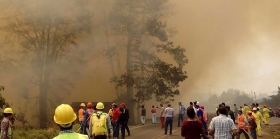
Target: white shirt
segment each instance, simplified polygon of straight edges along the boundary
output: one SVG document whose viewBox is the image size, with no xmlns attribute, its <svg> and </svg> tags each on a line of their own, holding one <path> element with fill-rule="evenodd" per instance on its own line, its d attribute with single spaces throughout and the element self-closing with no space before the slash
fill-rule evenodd
<svg viewBox="0 0 280 139">
<path fill-rule="evenodd" d="M 173 117 L 174 115 L 174 109 L 170 107 L 166 107 L 168 108 L 165 108 L 164 115 L 165 113 L 165 117 Z"/>
<path fill-rule="evenodd" d="M 197 114 L 197 110 L 194 105 L 193 108 L 196 114 Z"/>
<path fill-rule="evenodd" d="M 165 117 L 165 112 L 164 114 L 165 108 L 163 107 L 161 107 L 161 116 L 164 117 Z"/>
</svg>

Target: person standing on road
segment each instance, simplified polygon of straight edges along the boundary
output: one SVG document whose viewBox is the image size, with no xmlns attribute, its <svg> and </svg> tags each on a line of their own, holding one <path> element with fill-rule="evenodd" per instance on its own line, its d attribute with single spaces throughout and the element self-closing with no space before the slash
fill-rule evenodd
<svg viewBox="0 0 280 139">
<path fill-rule="evenodd" d="M 257 130 L 256 128 L 257 132 L 257 136 L 261 137 L 262 135 L 261 121 L 263 121 L 263 118 L 261 114 L 256 107 L 253 108 L 253 112 L 252 115 L 256 118 Z"/>
<path fill-rule="evenodd" d="M 171 104 L 169 104 L 168 103 L 167 108 L 166 107 L 164 113 L 166 117 L 165 120 L 166 118 L 165 123 L 165 136 L 167 133 L 168 127 L 170 124 L 170 129 L 169 134 L 172 135 L 172 128 L 173 124 L 174 110 L 175 109 L 171 108 Z"/>
<path fill-rule="evenodd" d="M 257 139 L 256 128 L 257 128 L 256 119 L 252 114 L 252 111 L 248 111 L 248 121 L 251 135 L 253 139 Z"/>
<path fill-rule="evenodd" d="M 156 124 L 156 109 L 153 104 L 151 111 L 152 115 L 152 124 Z"/>
<path fill-rule="evenodd" d="M 194 111 L 193 107 L 188 107 L 187 109 L 187 113 L 188 119 L 182 122 L 181 135 L 183 137 L 185 137 L 185 139 L 201 139 L 201 134 L 204 139 L 206 136 L 204 130 L 203 125 L 196 117 L 195 111 Z"/>
<path fill-rule="evenodd" d="M 227 112 L 227 114 L 230 116 L 228 117 L 232 119 L 234 123 L 236 122 L 235 119 L 234 112 L 230 110 L 230 106 L 226 106 Z"/>
<path fill-rule="evenodd" d="M 160 104 L 160 108 L 156 107 L 161 110 L 160 116 L 161 126 L 162 130 L 165 126 L 165 122 L 164 124 L 165 118 L 164 112 L 165 108 L 164 109 L 163 104 Z"/>
<path fill-rule="evenodd" d="M 73 109 L 70 105 L 66 104 L 61 104 L 55 109 L 55 113 L 53 118 L 55 123 L 59 126 L 60 130 L 59 135 L 53 138 L 54 139 L 88 139 L 90 138 L 86 135 L 80 134 L 73 131 L 73 126 L 77 117 Z M 3 139 L 11 139 L 9 138 L 0 138 Z M 2 124 L 1 125 L 2 127 Z M 3 136 L 3 133 L 2 134 Z"/>
<path fill-rule="evenodd" d="M 117 104 L 114 104 L 114 107 L 112 113 L 112 119 L 113 133 L 113 138 L 114 138 L 118 139 L 119 137 L 119 116 L 121 113 L 119 109 Z"/>
<path fill-rule="evenodd" d="M 209 135 L 216 137 L 214 138 L 217 139 L 230 139 L 237 134 L 237 129 L 234 123 L 231 119 L 226 116 L 227 114 L 226 108 L 223 106 L 218 108 L 219 114 L 219 116 L 213 118 L 210 123 L 208 130 L 209 130 Z"/>
<path fill-rule="evenodd" d="M 78 112 L 79 117 L 79 121 L 80 125 L 82 125 L 84 119 L 85 113 L 85 104 L 83 103 L 81 103 L 80 106 L 81 107 Z M 82 134 L 86 134 L 85 135 L 87 134 L 83 131 L 85 131 L 83 126 L 81 126 L 80 133 Z"/>
<path fill-rule="evenodd" d="M 121 126 L 121 130 L 122 138 L 124 139 L 125 137 L 125 131 L 126 129 L 129 137 L 130 135 L 130 131 L 128 125 L 129 115 L 129 111 L 126 107 L 125 103 L 121 103 L 120 106 L 121 106 L 120 111 L 121 113 L 119 117 L 119 121 Z"/>
<path fill-rule="evenodd" d="M 204 106 L 200 106 L 200 110 L 202 110 L 203 114 L 201 122 L 202 122 L 205 132 L 206 137 L 205 135 L 204 139 L 208 139 L 207 134 L 208 136 L 208 129 L 207 125 L 208 119 L 208 114 L 206 110 L 205 111 Z"/>
<path fill-rule="evenodd" d="M 182 126 L 181 125 L 181 122 L 183 122 L 184 118 L 185 111 L 187 110 L 185 108 L 181 103 L 180 101 L 178 104 L 179 105 L 179 109 L 178 122 L 178 127 Z"/>
<path fill-rule="evenodd" d="M 264 123 L 267 125 L 269 124 L 270 114 L 270 110 L 266 107 L 268 106 L 264 105 L 263 112 Z"/>
<path fill-rule="evenodd" d="M 92 115 L 95 111 L 93 108 L 93 106 L 92 102 L 88 102 L 87 104 L 87 108 L 85 112 L 84 119 L 81 125 L 81 129 L 85 130 L 82 132 L 86 134 L 88 134 L 87 131 L 88 128 L 89 130 L 89 125 L 90 119 Z"/>
<path fill-rule="evenodd" d="M 143 104 L 141 110 L 141 115 L 140 119 L 142 123 L 143 126 L 145 123 L 146 114 L 146 110 Z"/>
<path fill-rule="evenodd" d="M 243 114 L 242 110 L 239 110 L 239 113 L 240 117 L 238 119 L 238 127 L 239 131 L 238 132 L 237 139 L 240 139 L 240 134 L 244 133 L 242 134 L 244 134 L 246 139 L 249 139 L 248 130 L 249 129 L 248 125 L 248 121 L 245 114 Z"/>
</svg>

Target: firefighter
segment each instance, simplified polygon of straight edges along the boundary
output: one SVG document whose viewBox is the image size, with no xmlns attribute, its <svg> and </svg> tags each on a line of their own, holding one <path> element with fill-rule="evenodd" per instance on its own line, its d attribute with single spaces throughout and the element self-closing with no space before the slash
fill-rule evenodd
<svg viewBox="0 0 280 139">
<path fill-rule="evenodd" d="M 84 119 L 81 126 L 82 128 L 83 126 L 84 131 L 83 132 L 88 134 L 90 133 L 87 133 L 87 129 L 89 128 L 90 119 L 93 113 L 95 112 L 93 108 L 93 104 L 90 102 L 88 102 L 87 105 L 87 111 L 86 109 Z"/>
<path fill-rule="evenodd" d="M 253 108 L 253 112 L 252 115 L 256 118 L 257 130 L 256 128 L 257 132 L 257 136 L 261 137 L 262 135 L 261 122 L 263 119 L 263 118 L 261 114 L 256 107 Z"/>
<path fill-rule="evenodd" d="M 269 109 L 268 109 L 266 105 L 264 105 L 263 112 L 264 123 L 267 125 L 269 124 L 270 113 L 269 115 L 270 111 Z"/>
<path fill-rule="evenodd" d="M 85 111 L 85 104 L 83 103 L 81 103 L 80 106 L 81 107 L 79 111 L 78 110 L 79 120 L 80 126 L 81 124 L 82 125 L 83 119 L 84 121 Z M 84 130 L 83 126 L 82 126 L 81 126 L 80 133 L 82 134 L 86 134 L 84 131 Z"/>
<path fill-rule="evenodd" d="M 55 109 L 54 122 L 59 126 L 60 130 L 60 134 L 53 139 L 88 139 L 89 137 L 85 135 L 80 134 L 73 131 L 73 128 L 72 130 L 75 121 L 77 117 L 73 109 L 70 105 L 66 104 L 61 104 Z"/>
<path fill-rule="evenodd" d="M 12 129 L 13 125 L 11 121 L 14 117 L 13 116 L 13 110 L 10 108 L 5 108 L 3 112 L 4 116 L 4 118 L 1 123 L 1 139 L 12 139 Z"/>
</svg>

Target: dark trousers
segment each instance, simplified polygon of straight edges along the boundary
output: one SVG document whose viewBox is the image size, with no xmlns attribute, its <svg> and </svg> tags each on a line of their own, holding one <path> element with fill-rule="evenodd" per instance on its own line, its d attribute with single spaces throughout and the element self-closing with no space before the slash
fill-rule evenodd
<svg viewBox="0 0 280 139">
<path fill-rule="evenodd" d="M 170 132 L 168 133 L 172 134 L 173 118 L 171 117 L 166 117 L 165 126 L 165 134 L 167 134 L 168 127 L 170 124 Z"/>
<path fill-rule="evenodd" d="M 250 130 L 252 138 L 255 139 L 257 139 L 256 128 L 251 128 Z"/>
<path fill-rule="evenodd" d="M 85 126 L 81 127 L 81 131 L 84 132 L 81 134 L 88 135 L 86 129 L 89 129 L 89 125 L 87 123 Z"/>
<path fill-rule="evenodd" d="M 121 131 L 122 137 L 124 139 L 125 137 L 125 130 L 127 130 L 128 134 L 129 135 L 130 135 L 130 131 L 127 124 L 127 121 L 123 121 L 125 122 L 120 123 L 121 127 Z"/>
<path fill-rule="evenodd" d="M 179 123 L 183 122 L 183 119 L 184 115 L 183 114 L 179 114 L 178 119 L 178 127 L 182 125 Z"/>
<path fill-rule="evenodd" d="M 94 139 L 107 139 L 107 136 L 105 135 L 101 135 L 97 136 L 94 136 Z"/>
<path fill-rule="evenodd" d="M 244 133 L 242 134 L 244 134 L 246 139 L 249 139 L 249 135 L 248 134 L 247 135 L 248 131 L 247 129 L 245 133 L 245 129 L 239 129 L 237 137 L 237 139 L 240 139 L 240 134 Z"/>
<path fill-rule="evenodd" d="M 113 137 L 115 137 L 119 138 L 119 122 L 115 121 L 117 122 L 112 122 L 113 130 Z"/>
</svg>

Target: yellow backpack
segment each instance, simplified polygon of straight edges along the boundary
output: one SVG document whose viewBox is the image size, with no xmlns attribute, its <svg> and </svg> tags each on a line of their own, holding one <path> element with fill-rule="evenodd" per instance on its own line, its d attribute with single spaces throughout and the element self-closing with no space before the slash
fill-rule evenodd
<svg viewBox="0 0 280 139">
<path fill-rule="evenodd" d="M 91 120 L 92 122 L 92 135 L 95 136 L 103 135 L 107 135 L 108 131 L 107 130 L 107 124 L 106 126 L 107 118 L 106 113 L 96 113 L 92 114 Z"/>
</svg>

